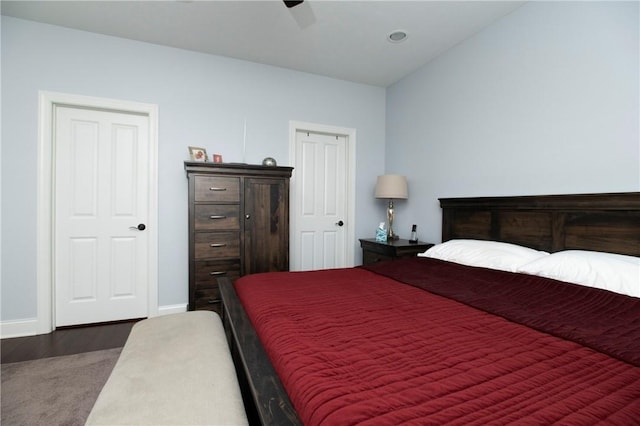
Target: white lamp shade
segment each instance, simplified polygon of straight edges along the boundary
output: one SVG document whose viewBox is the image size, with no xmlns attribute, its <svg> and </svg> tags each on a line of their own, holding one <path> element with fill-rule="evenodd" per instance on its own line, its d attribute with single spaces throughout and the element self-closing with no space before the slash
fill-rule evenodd
<svg viewBox="0 0 640 426">
<path fill-rule="evenodd" d="M 375 198 L 394 199 L 408 199 L 408 187 L 406 177 L 399 175 L 389 175 L 378 176 L 375 191 Z"/>
</svg>

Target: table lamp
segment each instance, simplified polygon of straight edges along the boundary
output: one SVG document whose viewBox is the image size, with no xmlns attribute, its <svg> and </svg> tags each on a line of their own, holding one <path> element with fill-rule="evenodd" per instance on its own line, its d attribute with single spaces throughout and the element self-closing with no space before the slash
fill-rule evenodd
<svg viewBox="0 0 640 426">
<path fill-rule="evenodd" d="M 388 240 L 394 240 L 399 238 L 393 231 L 394 208 L 393 203 L 394 199 L 408 199 L 408 188 L 407 181 L 405 176 L 389 174 L 389 175 L 378 176 L 375 189 L 375 197 L 389 200 L 387 212 L 388 230 Z"/>
</svg>

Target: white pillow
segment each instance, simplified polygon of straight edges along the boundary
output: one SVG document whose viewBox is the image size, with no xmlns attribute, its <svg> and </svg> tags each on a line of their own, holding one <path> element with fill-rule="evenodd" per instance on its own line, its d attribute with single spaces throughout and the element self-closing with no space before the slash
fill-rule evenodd
<svg viewBox="0 0 640 426">
<path fill-rule="evenodd" d="M 434 258 L 453 262 L 471 266 L 475 266 L 512 272 L 516 272 L 518 268 L 537 259 L 548 255 L 548 253 L 513 244 L 493 241 L 474 240 L 464 239 L 457 239 L 435 245 L 419 256 Z"/>
<path fill-rule="evenodd" d="M 568 250 L 555 253 L 527 264 L 519 268 L 518 272 L 542 276 L 559 280 L 607 290 L 640 298 L 640 257 L 636 257 L 617 254 L 591 251 Z"/>
</svg>

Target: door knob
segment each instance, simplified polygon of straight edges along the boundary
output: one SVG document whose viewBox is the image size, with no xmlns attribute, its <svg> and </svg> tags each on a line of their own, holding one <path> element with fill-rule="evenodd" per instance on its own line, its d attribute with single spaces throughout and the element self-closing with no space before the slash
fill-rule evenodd
<svg viewBox="0 0 640 426">
<path fill-rule="evenodd" d="M 146 229 L 146 225 L 144 224 L 138 224 L 140 225 L 130 227 L 129 229 L 134 230 L 138 230 L 142 231 Z"/>
<path fill-rule="evenodd" d="M 344 225 L 344 222 L 341 220 L 335 223 L 335 224 L 341 227 Z"/>
</svg>

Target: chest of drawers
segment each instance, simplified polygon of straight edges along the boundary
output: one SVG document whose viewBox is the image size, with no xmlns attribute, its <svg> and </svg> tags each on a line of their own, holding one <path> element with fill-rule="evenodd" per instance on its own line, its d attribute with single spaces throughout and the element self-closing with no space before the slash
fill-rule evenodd
<svg viewBox="0 0 640 426">
<path fill-rule="evenodd" d="M 205 309 L 220 312 L 221 304 L 217 278 L 227 277 L 233 281 L 245 274 L 261 272 L 289 270 L 289 179 L 293 168 L 285 167 L 272 167 L 218 163 L 202 163 L 186 162 L 185 167 L 189 184 L 189 310 Z"/>
</svg>

